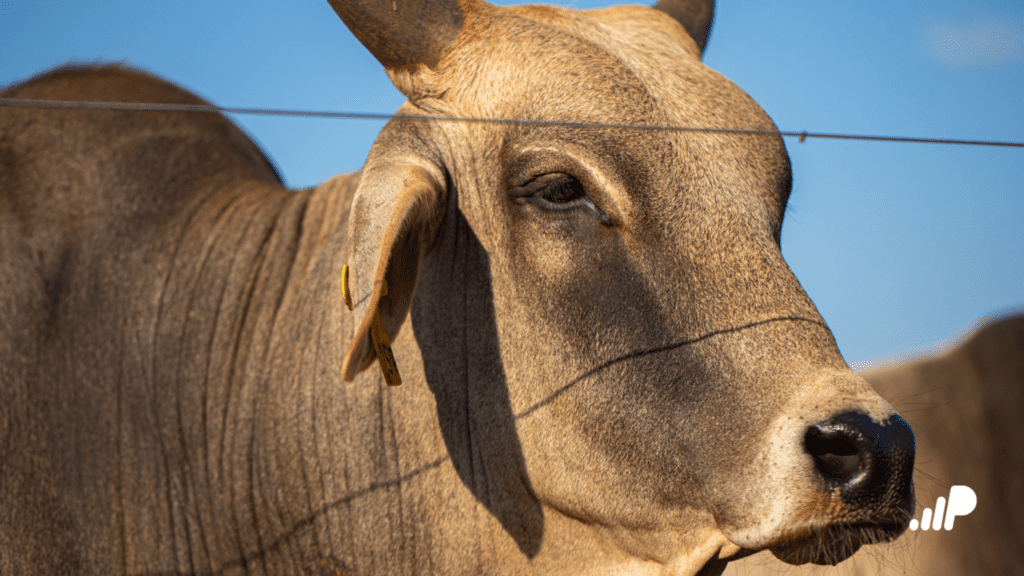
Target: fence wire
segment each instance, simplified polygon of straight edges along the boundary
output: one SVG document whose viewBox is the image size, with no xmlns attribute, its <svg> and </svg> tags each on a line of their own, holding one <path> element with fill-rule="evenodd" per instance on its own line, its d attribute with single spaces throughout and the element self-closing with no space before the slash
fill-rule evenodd
<svg viewBox="0 0 1024 576">
<path fill-rule="evenodd" d="M 402 120 L 483 123 L 548 127 L 558 127 L 680 132 L 695 132 L 752 135 L 773 135 L 798 138 L 801 143 L 810 138 L 934 144 L 1024 148 L 1024 142 L 1018 142 L 865 135 L 800 131 L 760 130 L 736 128 L 600 123 L 504 118 L 495 118 L 348 112 L 316 111 L 228 107 L 209 105 L 67 101 L 0 98 L 0 106 L 108 110 L 182 112 L 215 112 L 237 114 L 346 119 L 379 120 Z"/>
</svg>

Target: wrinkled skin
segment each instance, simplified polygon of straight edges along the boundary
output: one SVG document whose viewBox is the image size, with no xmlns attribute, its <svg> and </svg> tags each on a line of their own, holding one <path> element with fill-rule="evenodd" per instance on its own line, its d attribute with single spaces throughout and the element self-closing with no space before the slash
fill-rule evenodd
<svg viewBox="0 0 1024 576">
<path fill-rule="evenodd" d="M 10 521 L 0 527 L 0 570 L 25 574 L 201 574 L 205 573 L 446 574 L 720 573 L 727 559 L 767 548 L 790 562 L 838 563 L 863 544 L 899 536 L 913 512 L 913 438 L 905 426 L 878 494 L 856 499 L 833 484 L 804 444 L 809 426 L 846 413 L 890 430 L 903 420 L 845 364 L 825 324 L 781 257 L 777 241 L 791 181 L 788 159 L 779 136 L 393 120 L 381 132 L 362 171 L 301 192 L 287 192 L 254 144 L 217 115 L 0 108 L 0 375 L 4 441 L 0 506 Z M 364 39 L 409 100 L 400 113 L 775 130 L 765 112 L 738 88 L 700 63 L 700 50 L 683 26 L 664 13 L 637 6 L 580 13 L 545 7 L 498 8 L 467 0 L 441 49 L 428 59 L 404 62 Z M 144 73 L 111 67 L 60 70 L 11 87 L 5 97 L 199 103 L 198 98 Z M 385 388 L 368 336 L 374 310 L 379 310 L 405 383 Z M 352 313 L 342 303 L 341 269 L 351 266 Z"/>
<path fill-rule="evenodd" d="M 867 547 L 830 572 L 818 567 L 797 568 L 780 563 L 767 554 L 759 554 L 729 565 L 726 576 L 755 576 L 829 574 L 852 576 L 929 576 L 933 575 L 970 576 L 981 574 L 1023 574 L 1024 570 L 1024 501 L 1020 496 L 1023 460 L 1019 450 L 1024 443 L 1024 429 L 1020 425 L 1020 415 L 1024 407 L 1024 317 L 1018 314 L 986 324 L 956 346 L 935 355 L 875 369 L 862 374 L 879 392 L 903 410 L 918 439 L 918 460 L 914 470 L 920 508 L 935 508 L 937 497 L 948 497 L 950 485 L 967 485 L 977 494 L 977 507 L 967 515 L 956 518 L 951 530 L 910 531 L 894 543 Z"/>
</svg>

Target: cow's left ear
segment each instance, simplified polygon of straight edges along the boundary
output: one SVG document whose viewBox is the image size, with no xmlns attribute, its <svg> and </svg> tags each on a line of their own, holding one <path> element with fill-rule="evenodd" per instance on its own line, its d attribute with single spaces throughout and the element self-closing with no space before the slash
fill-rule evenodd
<svg viewBox="0 0 1024 576">
<path fill-rule="evenodd" d="M 414 157 L 367 163 L 353 201 L 348 224 L 348 292 L 351 299 L 356 328 L 344 358 L 342 368 L 342 379 L 350 381 L 377 357 L 372 333 L 377 311 L 382 327 L 390 337 L 394 337 L 410 309 L 423 258 L 432 243 L 444 211 L 446 196 L 444 173 L 428 161 Z"/>
</svg>

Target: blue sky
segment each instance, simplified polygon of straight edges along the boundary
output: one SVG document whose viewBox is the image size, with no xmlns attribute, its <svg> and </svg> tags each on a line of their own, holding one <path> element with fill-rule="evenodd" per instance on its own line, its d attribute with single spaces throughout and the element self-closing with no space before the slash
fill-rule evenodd
<svg viewBox="0 0 1024 576">
<path fill-rule="evenodd" d="M 830 325 L 849 363 L 891 359 L 948 343 L 983 318 L 1024 306 L 1024 150 L 973 147 L 787 139 L 796 181 L 782 234 L 784 255 Z M 1024 141 L 1024 1 L 1008 0 L 849 3 L 812 1 L 720 0 L 704 61 L 751 94 L 783 130 Z M 124 61 L 171 79 L 219 105 L 392 113 L 403 101 L 376 62 L 347 31 L 324 0 L 171 2 L 113 0 L 72 3 L 62 0 L 0 0 L 0 86 L 70 60 Z M 290 187 L 304 187 L 359 168 L 382 122 L 237 116 L 233 117 L 270 155 Z M 578 8 L 602 7 L 611 3 L 578 0 L 567 5 Z"/>
</svg>

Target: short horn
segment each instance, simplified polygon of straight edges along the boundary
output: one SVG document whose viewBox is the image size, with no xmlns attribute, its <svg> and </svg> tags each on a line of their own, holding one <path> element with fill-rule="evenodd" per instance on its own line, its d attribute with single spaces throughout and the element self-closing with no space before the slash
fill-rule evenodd
<svg viewBox="0 0 1024 576">
<path fill-rule="evenodd" d="M 714 9 L 714 0 L 660 0 L 652 7 L 668 14 L 678 21 L 688 32 L 694 40 L 702 54 L 705 48 L 712 24 Z"/>
<path fill-rule="evenodd" d="M 389 70 L 413 70 L 420 64 L 434 69 L 463 26 L 463 12 L 459 0 L 329 0 L 330 4 L 349 29 L 366 48 Z"/>
</svg>

